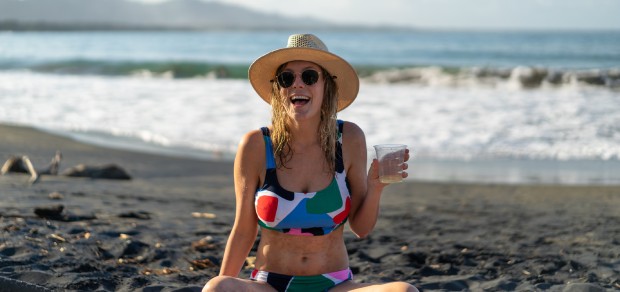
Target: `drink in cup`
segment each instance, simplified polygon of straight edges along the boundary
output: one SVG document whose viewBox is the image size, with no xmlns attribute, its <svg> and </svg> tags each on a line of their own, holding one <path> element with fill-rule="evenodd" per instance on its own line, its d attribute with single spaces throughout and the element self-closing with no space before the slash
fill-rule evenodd
<svg viewBox="0 0 620 292">
<path fill-rule="evenodd" d="M 394 183 L 402 181 L 402 165 L 404 161 L 406 145 L 400 144 L 382 144 L 378 145 L 375 145 L 376 155 L 379 162 L 379 178 L 382 183 Z"/>
</svg>

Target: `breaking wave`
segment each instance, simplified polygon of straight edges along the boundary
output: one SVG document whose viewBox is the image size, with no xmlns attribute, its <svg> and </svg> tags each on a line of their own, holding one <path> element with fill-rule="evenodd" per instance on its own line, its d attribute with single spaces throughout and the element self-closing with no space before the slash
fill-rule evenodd
<svg viewBox="0 0 620 292">
<path fill-rule="evenodd" d="M 620 89 L 620 68 L 588 69 L 558 69 L 541 67 L 519 66 L 511 68 L 473 67 L 448 67 L 434 66 L 416 67 L 354 66 L 363 81 L 371 83 L 392 84 L 416 84 L 424 86 L 445 86 L 449 87 L 476 86 L 489 86 L 508 85 L 514 88 L 532 89 L 541 87 L 592 86 L 607 88 L 614 90 Z M 41 63 L 11 62 L 0 63 L 0 70 L 24 70 L 42 73 L 55 74 L 83 75 L 124 76 L 144 78 L 161 78 L 174 79 L 197 78 L 220 79 L 246 79 L 249 64 L 223 64 L 188 61 L 110 61 L 88 60 L 68 60 Z"/>
<path fill-rule="evenodd" d="M 450 68 L 431 66 L 433 67 L 419 67 L 383 70 L 370 73 L 362 78 L 365 82 L 391 84 L 395 83 L 416 84 L 432 86 L 448 86 L 452 87 L 467 86 L 491 86 L 506 85 L 516 88 L 532 89 L 541 87 L 590 86 L 603 87 L 615 90 L 620 89 L 620 68 L 606 69 L 594 69 L 586 70 L 568 69 L 564 70 L 535 67 L 518 66 L 514 68 L 501 69 L 497 68 L 481 68 L 477 67 L 467 68 Z"/>
</svg>

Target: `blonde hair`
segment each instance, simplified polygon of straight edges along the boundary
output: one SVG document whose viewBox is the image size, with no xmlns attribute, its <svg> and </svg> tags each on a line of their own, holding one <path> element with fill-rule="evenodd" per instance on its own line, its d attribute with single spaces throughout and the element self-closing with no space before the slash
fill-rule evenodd
<svg viewBox="0 0 620 292">
<path fill-rule="evenodd" d="M 335 172 L 337 130 L 336 116 L 338 104 L 338 98 L 337 94 L 338 90 L 336 82 L 324 68 L 320 67 L 324 82 L 324 92 L 323 101 L 321 106 L 320 121 L 318 132 L 321 147 L 330 171 Z M 289 125 L 290 119 L 288 115 L 284 100 L 280 95 L 280 87 L 275 77 L 272 85 L 271 96 L 272 118 L 272 123 L 273 129 L 271 135 L 274 151 L 274 155 L 277 167 L 286 167 L 286 163 L 292 158 L 293 152 L 291 146 L 291 138 Z M 280 66 L 276 72 L 276 76 L 280 73 L 286 64 Z"/>
</svg>

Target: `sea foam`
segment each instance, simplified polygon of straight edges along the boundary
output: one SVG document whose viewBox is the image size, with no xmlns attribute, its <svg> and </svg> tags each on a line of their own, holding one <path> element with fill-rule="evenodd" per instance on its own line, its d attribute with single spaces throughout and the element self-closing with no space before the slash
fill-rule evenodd
<svg viewBox="0 0 620 292">
<path fill-rule="evenodd" d="M 620 100 L 618 92 L 598 87 L 571 87 L 527 89 L 511 87 L 507 84 L 492 87 L 482 86 L 457 87 L 414 84 L 382 84 L 362 82 L 359 95 L 355 103 L 339 114 L 339 118 L 357 123 L 365 132 L 370 157 L 372 145 L 382 143 L 401 143 L 409 145 L 414 158 L 422 160 L 444 160 L 465 161 L 510 159 L 564 161 L 617 161 L 620 156 Z M 257 97 L 248 81 L 229 79 L 177 79 L 56 75 L 41 74 L 24 71 L 0 71 L 0 121 L 32 126 L 93 142 L 126 148 L 135 148 L 179 155 L 232 159 L 240 138 L 248 131 L 268 124 L 270 120 L 270 106 Z"/>
</svg>

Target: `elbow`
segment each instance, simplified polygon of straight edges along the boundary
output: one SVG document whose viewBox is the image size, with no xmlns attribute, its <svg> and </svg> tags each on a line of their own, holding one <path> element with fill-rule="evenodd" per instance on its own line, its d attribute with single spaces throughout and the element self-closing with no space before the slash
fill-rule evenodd
<svg viewBox="0 0 620 292">
<path fill-rule="evenodd" d="M 362 239 L 367 238 L 370 234 L 373 229 L 374 228 L 356 228 L 355 226 L 351 226 L 351 230 L 355 235 L 357 238 Z"/>
<path fill-rule="evenodd" d="M 366 220 L 369 218 L 365 218 L 358 216 L 353 216 L 355 217 L 350 217 L 349 226 L 351 230 L 356 236 L 356 237 L 361 239 L 368 237 L 375 227 L 376 220 Z"/>
</svg>

